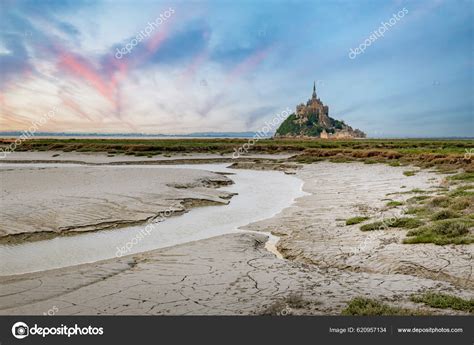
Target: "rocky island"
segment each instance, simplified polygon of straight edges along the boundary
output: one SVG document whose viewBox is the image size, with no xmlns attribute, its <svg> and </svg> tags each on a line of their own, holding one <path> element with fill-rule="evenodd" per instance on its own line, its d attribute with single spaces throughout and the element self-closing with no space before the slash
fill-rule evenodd
<svg viewBox="0 0 474 345">
<path fill-rule="evenodd" d="M 306 105 L 302 103 L 296 106 L 296 112 L 290 115 L 280 126 L 275 133 L 275 137 L 281 138 L 288 137 L 292 138 L 299 137 L 299 138 L 312 137 L 327 139 L 332 138 L 338 139 L 357 138 L 365 138 L 366 134 L 358 129 L 354 129 L 342 121 L 329 117 L 329 110 L 328 106 L 323 104 L 321 100 L 317 97 L 315 84 L 314 82 L 312 97 L 307 101 Z"/>
</svg>

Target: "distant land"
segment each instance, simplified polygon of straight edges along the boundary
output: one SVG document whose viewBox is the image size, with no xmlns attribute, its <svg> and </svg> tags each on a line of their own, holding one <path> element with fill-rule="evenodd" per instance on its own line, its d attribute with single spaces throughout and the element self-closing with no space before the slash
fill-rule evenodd
<svg viewBox="0 0 474 345">
<path fill-rule="evenodd" d="M 156 134 L 134 133 L 106 133 L 84 132 L 37 132 L 30 138 L 39 137 L 55 137 L 59 138 L 63 137 L 78 138 L 88 138 L 86 137 L 96 138 L 174 138 L 178 139 L 181 138 L 189 139 L 196 138 L 252 138 L 258 133 L 256 132 L 246 131 L 248 132 L 200 132 L 184 134 Z M 459 140 L 466 139 L 474 139 L 474 137 L 451 136 L 447 137 L 436 137 L 418 136 L 414 137 L 406 136 L 402 137 L 388 136 L 383 136 L 379 137 L 371 137 L 368 139 L 420 139 L 443 140 L 455 139 Z M 25 131 L 0 131 L 0 137 L 20 137 Z M 274 133 L 268 132 L 268 138 L 272 137 Z"/>
<path fill-rule="evenodd" d="M 33 134 L 36 137 L 111 137 L 115 138 L 118 137 L 128 138 L 126 137 L 151 138 L 203 138 L 207 137 L 212 138 L 251 138 L 258 132 L 202 132 L 183 134 L 158 134 L 136 133 L 111 133 L 77 132 L 37 132 Z M 22 135 L 24 131 L 0 131 L 0 136 L 17 137 Z M 271 137 L 272 133 L 268 133 L 268 137 Z"/>
</svg>

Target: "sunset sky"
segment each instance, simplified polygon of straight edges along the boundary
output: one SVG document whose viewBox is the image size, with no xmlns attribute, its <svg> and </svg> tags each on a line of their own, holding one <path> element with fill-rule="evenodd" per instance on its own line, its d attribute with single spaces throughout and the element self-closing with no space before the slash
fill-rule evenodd
<svg viewBox="0 0 474 345">
<path fill-rule="evenodd" d="M 59 132 L 156 133 L 181 133 L 217 131 L 258 131 L 277 114 L 307 100 L 311 95 L 313 80 L 317 82 L 317 94 L 329 108 L 330 116 L 340 119 L 374 137 L 399 136 L 472 136 L 474 132 L 474 0 L 393 1 L 125 1 L 22 1 L 0 0 L 0 131 L 23 130 L 54 107 L 58 111 L 38 130 Z M 354 59 L 349 58 L 350 49 L 355 48 L 404 7 L 408 13 Z M 117 52 L 161 15 L 164 20 L 126 54 L 117 59 Z"/>
</svg>

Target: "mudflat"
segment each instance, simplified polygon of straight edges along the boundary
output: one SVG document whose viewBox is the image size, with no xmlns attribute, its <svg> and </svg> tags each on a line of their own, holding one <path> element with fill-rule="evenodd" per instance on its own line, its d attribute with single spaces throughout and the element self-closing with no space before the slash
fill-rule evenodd
<svg viewBox="0 0 474 345">
<path fill-rule="evenodd" d="M 142 223 L 157 216 L 162 212 L 171 211 L 174 215 L 184 212 L 189 207 L 202 204 L 226 204 L 232 195 L 214 188 L 232 183 L 228 177 L 207 171 L 188 169 L 154 169 L 143 167 L 120 167 L 76 165 L 30 164 L 32 165 L 0 165 L 2 207 L 0 221 L 0 239 L 5 243 L 28 239 L 40 239 L 60 234 L 84 231 L 94 231 Z"/>
<path fill-rule="evenodd" d="M 89 264 L 21 275 L 0 277 L 0 283 L 3 292 L 0 301 L 0 314 L 43 314 L 55 306 L 58 314 L 163 314 L 170 315 L 284 314 L 339 314 L 353 297 L 365 297 L 379 300 L 396 306 L 433 314 L 461 314 L 465 312 L 448 309 L 436 309 L 413 302 L 410 297 L 427 291 L 444 293 L 467 299 L 473 299 L 472 267 L 473 245 L 402 244 L 408 229 L 392 228 L 366 232 L 360 230 L 360 226 L 371 221 L 402 216 L 404 207 L 389 207 L 386 203 L 397 202 L 401 205 L 420 191 L 436 195 L 446 179 L 446 175 L 416 168 L 416 174 L 404 174 L 407 168 L 376 164 L 319 162 L 300 166 L 290 172 L 303 181 L 303 190 L 307 193 L 275 216 L 245 226 L 251 233 L 230 234 Z M 198 197 L 219 202 L 229 202 L 223 191 L 203 185 L 203 180 L 219 184 L 228 182 L 233 177 L 207 172 L 187 170 L 178 182 L 174 176 L 163 177 L 157 185 L 164 185 L 145 203 L 155 202 L 155 206 L 167 206 L 155 201 L 169 198 L 169 193 L 201 193 Z M 266 232 L 278 236 L 277 248 L 284 259 L 279 258 L 265 248 Z M 346 220 L 356 216 L 369 218 L 360 224 L 346 225 Z M 104 173 L 104 181 L 114 168 L 102 167 L 95 174 Z M 113 176 L 114 185 L 121 180 Z M 253 169 L 263 168 L 254 163 Z M 129 209 L 131 216 L 137 209 Z M 127 197 L 131 191 L 123 190 Z M 144 180 L 148 172 L 142 172 Z"/>
</svg>

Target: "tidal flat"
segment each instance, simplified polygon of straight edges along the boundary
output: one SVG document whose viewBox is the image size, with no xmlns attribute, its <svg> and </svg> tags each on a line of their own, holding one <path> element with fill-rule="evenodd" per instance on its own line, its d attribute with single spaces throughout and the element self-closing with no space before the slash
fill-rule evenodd
<svg viewBox="0 0 474 345">
<path fill-rule="evenodd" d="M 335 148 L 299 152 L 283 149 L 276 154 L 257 150 L 235 160 L 227 153 L 184 152 L 149 157 L 96 152 L 30 151 L 13 153 L 0 163 L 2 190 L 1 244 L 0 251 L 5 268 L 1 278 L 0 314 L 42 314 L 54 306 L 63 315 L 188 315 L 336 315 L 354 310 L 354 303 L 362 301 L 367 305 L 388 306 L 377 308 L 389 314 L 398 310 L 415 314 L 469 314 L 472 309 L 452 307 L 447 303 L 424 303 L 424 296 L 442 296 L 468 306 L 473 302 L 472 257 L 474 253 L 472 220 L 472 162 L 463 155 L 460 146 L 447 153 L 422 153 L 417 164 L 360 149 L 335 154 Z M 413 231 L 436 231 L 441 213 L 467 225 L 461 233 L 440 235 L 463 237 L 465 242 L 442 244 L 409 242 Z M 116 248 L 140 228 L 167 210 L 171 216 L 159 223 L 152 236 L 145 235 L 124 255 L 113 255 Z M 415 228 L 406 228 L 400 219 L 413 218 L 421 223 Z M 377 222 L 385 225 L 363 232 L 361 227 Z M 201 234 L 192 233 L 197 229 L 186 224 L 202 224 Z M 62 256 L 88 259 L 60 262 Z M 426 155 L 440 155 L 429 163 Z M 22 260 L 30 252 L 32 261 Z M 367 156 L 378 161 L 368 164 Z M 179 241 L 165 241 L 166 236 Z"/>
</svg>

